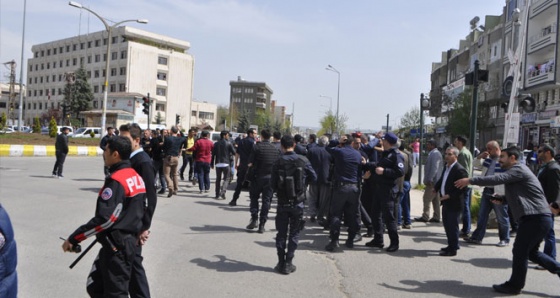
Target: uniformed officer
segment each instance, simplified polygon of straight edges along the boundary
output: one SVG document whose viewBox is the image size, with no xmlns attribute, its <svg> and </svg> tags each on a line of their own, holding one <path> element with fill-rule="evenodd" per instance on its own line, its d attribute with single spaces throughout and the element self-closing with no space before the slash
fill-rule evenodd
<svg viewBox="0 0 560 298">
<path fill-rule="evenodd" d="M 333 194 L 330 211 L 330 241 L 325 248 L 328 251 L 335 251 L 339 246 L 338 242 L 340 233 L 341 219 L 344 212 L 345 223 L 349 226 L 348 235 L 345 245 L 349 248 L 353 248 L 354 244 L 354 238 L 359 229 L 357 221 L 357 217 L 359 205 L 359 197 L 360 191 L 358 185 L 358 180 L 361 176 L 360 174 L 363 156 L 351 146 L 353 138 L 350 134 L 340 137 L 340 141 L 334 140 L 329 143 L 327 150 L 333 157 L 334 162 L 333 183 Z"/>
<path fill-rule="evenodd" d="M 396 146 L 398 139 L 396 135 L 389 131 L 383 138 L 382 143 L 384 149 L 381 160 L 377 163 L 368 163 L 368 167 L 371 174 L 370 179 L 374 179 L 376 186 L 376 191 L 373 198 L 372 218 L 374 231 L 374 239 L 366 244 L 366 246 L 384 248 L 383 231 L 384 233 L 383 219 L 387 228 L 390 240 L 390 245 L 387 249 L 387 252 L 394 252 L 398 250 L 399 246 L 399 240 L 395 215 L 395 199 L 399 191 L 399 187 L 397 183 L 397 179 L 404 175 L 404 159 Z"/>
<path fill-rule="evenodd" d="M 305 188 L 299 193 L 296 199 L 292 200 L 288 198 L 286 189 L 280 189 L 281 186 L 286 187 L 279 184 L 281 170 L 286 171 L 286 164 L 293 162 L 302 166 L 304 170 L 302 171 L 303 177 L 298 177 L 307 184 L 317 181 L 317 177 L 309 161 L 304 157 L 295 153 L 294 149 L 295 144 L 293 136 L 287 135 L 281 138 L 281 144 L 284 154 L 274 164 L 272 168 L 271 183 L 273 191 L 277 193 L 278 201 L 277 212 L 275 222 L 277 231 L 276 240 L 276 244 L 279 261 L 274 269 L 278 272 L 284 274 L 288 274 L 296 271 L 296 266 L 292 264 L 293 257 L 298 245 L 299 234 L 302 228 L 303 212 L 305 197 Z M 286 252 L 286 237 L 288 241 L 287 250 Z"/>
<path fill-rule="evenodd" d="M 146 196 L 146 191 L 144 181 L 130 166 L 129 158 L 132 150 L 130 140 L 126 137 L 119 136 L 108 139 L 104 155 L 104 163 L 109 169 L 110 175 L 106 177 L 105 183 L 98 196 L 95 216 L 87 223 L 75 230 L 62 245 L 63 252 L 73 252 L 73 247 L 88 238 L 95 236 L 102 246 L 89 274 L 87 285 L 88 294 L 92 297 L 128 297 L 131 272 L 131 266 L 135 256 L 135 246 L 137 242 L 137 236 L 141 230 L 144 213 L 144 204 Z"/>
</svg>

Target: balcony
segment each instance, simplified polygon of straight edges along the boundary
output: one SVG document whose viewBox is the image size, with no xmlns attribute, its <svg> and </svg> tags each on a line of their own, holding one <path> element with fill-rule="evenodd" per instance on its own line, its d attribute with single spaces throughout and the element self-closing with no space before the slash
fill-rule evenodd
<svg viewBox="0 0 560 298">
<path fill-rule="evenodd" d="M 266 109 L 266 103 L 264 102 L 256 102 L 256 108 L 265 109 Z"/>
<path fill-rule="evenodd" d="M 529 65 L 526 76 L 526 87 L 532 87 L 539 84 L 550 82 L 554 82 L 554 76 L 556 67 L 555 66 L 555 61 L 556 60 L 552 59 L 547 62 L 536 65 Z"/>
<path fill-rule="evenodd" d="M 547 10 L 550 7 L 558 4 L 558 0 L 538 0 L 531 4 L 531 12 L 530 17 L 532 18 Z"/>
<path fill-rule="evenodd" d="M 530 37 L 529 39 L 527 51 L 528 54 L 531 54 L 537 51 L 545 48 L 549 46 L 557 44 L 557 23 L 554 23 L 544 28 L 537 34 Z"/>
</svg>

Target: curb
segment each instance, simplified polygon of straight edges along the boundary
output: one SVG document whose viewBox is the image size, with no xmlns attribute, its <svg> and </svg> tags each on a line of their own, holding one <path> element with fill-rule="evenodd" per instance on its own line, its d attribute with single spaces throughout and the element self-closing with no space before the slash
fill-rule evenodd
<svg viewBox="0 0 560 298">
<path fill-rule="evenodd" d="M 55 156 L 55 146 L 24 145 L 12 145 L 0 144 L 0 156 L 15 157 L 21 157 L 44 156 Z M 103 154 L 103 151 L 99 147 L 91 146 L 69 146 L 68 156 L 99 156 Z"/>
</svg>

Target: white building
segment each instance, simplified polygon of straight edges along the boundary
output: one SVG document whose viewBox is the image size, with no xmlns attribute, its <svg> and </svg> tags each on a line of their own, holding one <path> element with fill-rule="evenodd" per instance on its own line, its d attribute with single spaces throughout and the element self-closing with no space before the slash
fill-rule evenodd
<svg viewBox="0 0 560 298">
<path fill-rule="evenodd" d="M 132 27 L 123 26 L 113 30 L 110 42 L 110 54 L 107 58 L 107 31 L 102 31 L 32 46 L 33 58 L 28 59 L 27 80 L 27 98 L 25 104 L 25 122 L 30 123 L 33 117 L 39 116 L 51 109 L 61 109 L 66 73 L 75 72 L 82 64 L 87 73 L 89 83 L 92 87 L 94 95 L 92 110 L 101 113 L 104 88 L 106 58 L 110 59 L 109 64 L 108 90 L 110 99 L 113 93 L 130 93 L 149 94 L 154 101 L 151 107 L 151 122 L 155 124 L 155 117 L 158 112 L 168 126 L 174 124 L 176 115 L 180 115 L 182 125 L 189 123 L 193 85 L 194 58 L 188 51 L 190 47 L 189 42 L 140 30 Z M 107 122 L 107 126 L 116 126 L 116 123 Z M 108 101 L 107 110 L 113 109 Z M 101 123 L 94 123 L 96 127 Z"/>
<path fill-rule="evenodd" d="M 205 102 L 192 101 L 191 108 L 190 128 L 195 128 L 204 129 L 209 126 L 212 127 L 212 130 L 217 130 L 221 128 L 216 126 L 222 124 L 216 123 L 217 119 L 217 104 Z"/>
</svg>

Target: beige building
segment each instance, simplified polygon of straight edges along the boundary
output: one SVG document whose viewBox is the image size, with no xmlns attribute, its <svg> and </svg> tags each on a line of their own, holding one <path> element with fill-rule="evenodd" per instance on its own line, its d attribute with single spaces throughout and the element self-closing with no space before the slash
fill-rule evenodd
<svg viewBox="0 0 560 298">
<path fill-rule="evenodd" d="M 180 115 L 183 126 L 189 123 L 193 85 L 194 57 L 187 51 L 191 48 L 189 42 L 125 26 L 113 30 L 111 40 L 107 40 L 107 31 L 101 31 L 32 46 L 33 58 L 28 59 L 27 80 L 27 92 L 25 120 L 29 122 L 33 117 L 41 115 L 51 109 L 60 110 L 64 96 L 63 92 L 68 74 L 74 72 L 83 64 L 94 95 L 94 99 L 91 106 L 91 110 L 102 110 L 105 74 L 105 61 L 109 58 L 107 111 L 115 109 L 109 101 L 113 94 L 121 93 L 135 93 L 145 95 L 149 94 L 153 102 L 150 112 L 151 123 L 155 123 L 156 116 L 159 112 L 163 124 L 171 125 L 175 123 L 176 115 Z M 93 126 L 100 126 L 100 118 L 93 117 Z M 135 120 L 147 122 L 146 115 L 139 118 L 135 114 Z M 116 126 L 108 117 L 107 126 Z M 107 46 L 110 41 L 111 50 L 107 58 Z"/>
</svg>

